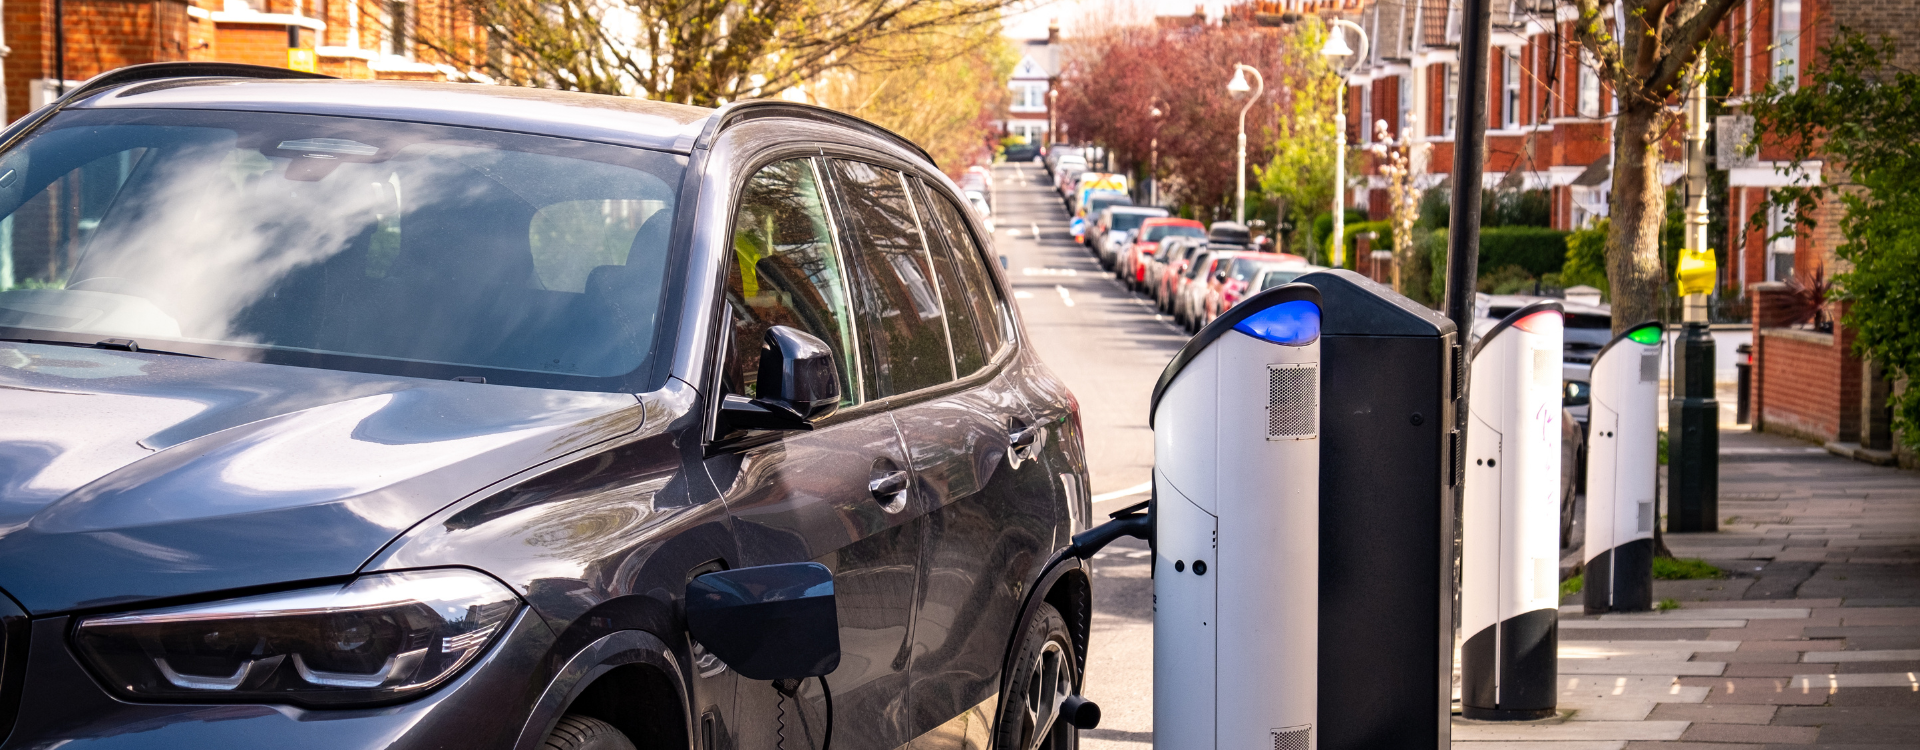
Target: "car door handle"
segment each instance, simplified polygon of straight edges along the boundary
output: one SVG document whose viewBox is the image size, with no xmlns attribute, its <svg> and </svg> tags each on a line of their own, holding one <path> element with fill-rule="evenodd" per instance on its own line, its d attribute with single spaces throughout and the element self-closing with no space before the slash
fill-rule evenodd
<svg viewBox="0 0 1920 750">
<path fill-rule="evenodd" d="M 908 488 L 909 484 L 909 479 L 906 471 L 895 470 L 879 474 L 869 481 L 869 493 L 876 499 L 885 504 L 891 504 L 899 500 Z"/>
</svg>

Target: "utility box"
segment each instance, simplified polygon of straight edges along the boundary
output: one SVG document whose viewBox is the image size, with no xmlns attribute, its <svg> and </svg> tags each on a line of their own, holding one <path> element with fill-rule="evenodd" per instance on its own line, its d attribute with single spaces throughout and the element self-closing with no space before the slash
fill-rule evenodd
<svg viewBox="0 0 1920 750">
<path fill-rule="evenodd" d="M 1314 287 L 1295 283 L 1259 292 L 1203 328 L 1170 363 L 1155 388 L 1150 419 L 1155 439 L 1154 496 L 1154 746 L 1184 750 L 1258 748 L 1310 750 L 1315 747 L 1320 443 L 1320 295 Z"/>
<path fill-rule="evenodd" d="M 1646 321 L 1615 336 L 1594 358 L 1590 377 L 1591 393 L 1588 434 L 1587 496 L 1584 555 L 1584 611 L 1588 613 L 1651 611 L 1653 603 L 1652 568 L 1658 464 L 1658 420 L 1662 325 Z"/>
<path fill-rule="evenodd" d="M 1459 340 L 1451 320 L 1353 271 L 1335 270 L 1304 275 L 1296 281 L 1319 288 L 1322 300 L 1320 464 L 1318 746 L 1323 750 L 1444 750 L 1450 746 L 1450 706 L 1453 659 L 1453 606 L 1456 512 L 1450 442 L 1454 437 L 1455 371 Z"/>
<path fill-rule="evenodd" d="M 1564 315 L 1559 302 L 1541 301 L 1512 312 L 1478 341 L 1470 361 L 1468 426 L 1462 498 L 1461 633 L 1462 716 L 1469 719 L 1524 720 L 1552 717 L 1556 709 L 1558 586 Z"/>
</svg>

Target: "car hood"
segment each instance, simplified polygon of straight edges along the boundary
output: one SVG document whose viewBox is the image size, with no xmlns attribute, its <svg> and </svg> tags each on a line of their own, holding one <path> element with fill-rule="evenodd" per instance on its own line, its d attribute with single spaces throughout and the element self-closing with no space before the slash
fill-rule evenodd
<svg viewBox="0 0 1920 750">
<path fill-rule="evenodd" d="M 391 539 L 437 509 L 528 467 L 639 427 L 638 397 L 370 375 L 308 368 L 32 344 L 0 343 L 0 586 L 33 614 L 351 574 Z"/>
</svg>

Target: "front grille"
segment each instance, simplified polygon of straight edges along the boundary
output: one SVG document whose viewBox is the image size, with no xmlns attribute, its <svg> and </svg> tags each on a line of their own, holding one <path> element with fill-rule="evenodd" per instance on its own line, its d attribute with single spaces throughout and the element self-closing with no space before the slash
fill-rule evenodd
<svg viewBox="0 0 1920 750">
<path fill-rule="evenodd" d="M 1317 436 L 1318 398 L 1318 364 L 1269 364 L 1270 385 L 1267 438 L 1271 440 L 1311 438 Z"/>
</svg>

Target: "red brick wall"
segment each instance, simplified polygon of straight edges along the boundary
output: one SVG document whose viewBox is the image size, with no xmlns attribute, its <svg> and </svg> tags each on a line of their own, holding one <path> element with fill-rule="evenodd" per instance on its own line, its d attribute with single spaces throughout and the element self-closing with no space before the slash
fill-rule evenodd
<svg viewBox="0 0 1920 750">
<path fill-rule="evenodd" d="M 283 25 L 265 25 L 221 23 L 217 30 L 215 47 L 220 61 L 284 68 L 288 67 L 288 36 L 287 27 Z"/>
<path fill-rule="evenodd" d="M 82 80 L 121 66 L 151 62 L 186 59 L 188 22 L 184 0 L 69 0 L 63 4 L 66 34 L 66 79 Z M 52 0 L 15 0 L 5 3 L 3 16 L 10 53 L 5 60 L 7 107 L 6 118 L 9 122 L 27 113 L 32 101 L 30 89 L 32 79 L 53 79 L 55 72 Z"/>
<path fill-rule="evenodd" d="M 1782 283 L 1752 285 L 1755 371 L 1750 387 L 1754 429 L 1825 442 L 1858 440 L 1861 363 L 1850 354 L 1854 336 L 1844 325 L 1836 324 L 1831 335 L 1776 327 L 1783 322 L 1783 305 L 1788 293 Z M 1844 307 L 1836 306 L 1834 316 L 1844 316 Z"/>
</svg>

